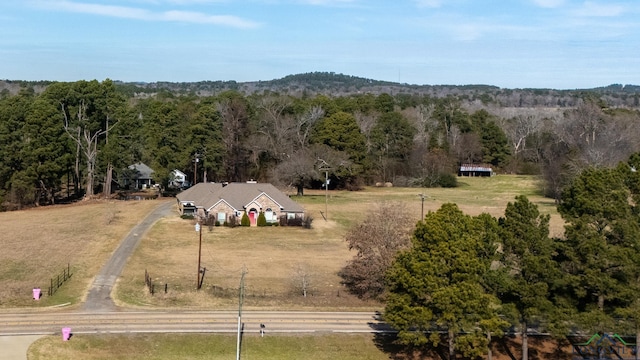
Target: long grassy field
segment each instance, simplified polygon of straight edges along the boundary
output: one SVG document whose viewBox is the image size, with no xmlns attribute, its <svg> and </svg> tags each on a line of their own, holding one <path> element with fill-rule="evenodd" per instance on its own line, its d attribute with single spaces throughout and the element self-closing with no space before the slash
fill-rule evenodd
<svg viewBox="0 0 640 360">
<path fill-rule="evenodd" d="M 229 334 L 103 334 L 89 335 L 79 334 L 72 337 L 70 341 L 63 342 L 59 336 L 47 336 L 36 341 L 29 349 L 28 360 L 108 360 L 143 359 L 164 360 L 187 359 L 234 359 L 236 354 L 236 336 Z M 269 335 L 261 337 L 256 334 L 244 334 L 240 353 L 241 359 L 278 360 L 310 359 L 319 360 L 376 360 L 380 359 L 411 360 L 439 360 L 445 358 L 445 349 L 438 354 L 434 351 L 419 352 L 396 345 L 392 336 L 367 334 Z M 572 359 L 572 349 L 569 343 L 565 341 L 560 342 L 544 337 L 529 337 L 529 355 L 531 359 L 550 359 L 559 360 Z M 506 337 L 502 339 L 496 339 L 492 344 L 493 360 L 509 360 L 520 357 L 520 339 L 513 337 Z"/>
<path fill-rule="evenodd" d="M 348 295 L 341 285 L 337 273 L 352 256 L 343 239 L 349 227 L 362 221 L 370 210 L 385 201 L 401 201 L 419 221 L 424 204 L 424 212 L 438 209 L 443 202 L 454 202 L 465 212 L 473 215 L 487 212 L 497 217 L 502 215 L 507 203 L 519 194 L 527 195 L 543 212 L 552 214 L 552 233 L 559 235 L 562 231 L 562 222 L 555 210 L 553 201 L 539 196 L 537 179 L 525 176 L 497 176 L 489 178 L 459 178 L 459 188 L 449 189 L 393 188 L 367 188 L 359 192 L 329 191 L 306 191 L 303 197 L 294 197 L 314 219 L 311 229 L 279 227 L 255 228 L 204 227 L 202 233 L 202 266 L 207 268 L 202 289 L 195 292 L 197 273 L 198 238 L 193 221 L 180 219 L 177 215 L 160 220 L 143 239 L 134 256 L 130 259 L 116 287 L 116 301 L 123 306 L 145 307 L 236 308 L 241 273 L 245 268 L 246 308 L 290 309 L 295 308 L 333 309 L 378 308 L 380 304 L 360 301 Z M 92 279 L 126 233 L 153 208 L 159 205 L 158 201 L 97 201 L 12 212 L 0 213 L 0 308 L 25 307 L 41 307 L 80 302 Z M 45 294 L 51 278 L 68 265 L 72 268 L 72 278 L 51 297 L 44 295 L 40 301 L 31 300 L 31 288 L 40 286 Z M 145 269 L 149 272 L 156 286 L 156 294 L 152 296 L 144 286 Z M 303 298 L 300 284 L 303 276 L 309 281 L 308 296 Z M 427 195 L 423 205 L 419 193 Z M 169 292 L 163 292 L 165 283 Z"/>
<path fill-rule="evenodd" d="M 89 360 L 150 359 L 159 360 L 182 359 L 221 359 L 233 359 L 236 355 L 236 339 L 235 335 L 177 334 L 102 335 L 78 335 L 63 343 L 57 335 L 40 339 L 30 347 L 28 359 L 33 360 L 59 360 L 78 359 Z M 308 335 L 302 336 L 266 336 L 262 338 L 257 335 L 244 335 L 240 354 L 242 359 L 279 360 L 309 359 L 324 360 L 342 359 L 347 360 L 363 359 L 376 360 L 388 359 L 389 355 L 375 345 L 373 336 L 369 334 L 361 334 L 355 335 L 344 334 L 319 336 Z"/>
</svg>

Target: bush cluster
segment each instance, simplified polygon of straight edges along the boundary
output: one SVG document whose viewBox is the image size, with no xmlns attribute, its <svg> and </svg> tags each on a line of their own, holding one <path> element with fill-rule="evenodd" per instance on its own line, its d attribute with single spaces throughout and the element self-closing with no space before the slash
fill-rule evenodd
<svg viewBox="0 0 640 360">
<path fill-rule="evenodd" d="M 243 215 L 241 219 L 240 225 L 243 226 L 250 226 L 250 220 L 247 214 L 245 213 L 243 213 Z"/>
</svg>

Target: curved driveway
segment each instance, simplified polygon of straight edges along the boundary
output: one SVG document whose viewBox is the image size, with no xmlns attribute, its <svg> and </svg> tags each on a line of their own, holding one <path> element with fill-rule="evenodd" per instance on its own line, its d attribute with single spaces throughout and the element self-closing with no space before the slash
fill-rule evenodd
<svg viewBox="0 0 640 360">
<path fill-rule="evenodd" d="M 145 233 L 155 222 L 171 213 L 172 201 L 167 201 L 156 208 L 142 221 L 133 228 L 126 236 L 93 281 L 86 298 L 83 306 L 83 310 L 89 312 L 106 312 L 115 310 L 115 305 L 111 296 L 111 292 L 116 281 L 123 269 L 128 259 L 133 253 Z"/>
</svg>

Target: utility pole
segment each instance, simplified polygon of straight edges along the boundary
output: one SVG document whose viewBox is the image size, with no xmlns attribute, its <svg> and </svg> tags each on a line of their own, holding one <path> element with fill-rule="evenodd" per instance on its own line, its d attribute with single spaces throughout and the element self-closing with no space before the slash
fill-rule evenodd
<svg viewBox="0 0 640 360">
<path fill-rule="evenodd" d="M 194 178 L 193 185 L 197 184 L 197 165 L 199 161 L 199 157 L 200 157 L 199 153 L 196 152 L 194 155 Z"/>
<path fill-rule="evenodd" d="M 196 288 L 198 291 L 201 287 L 201 255 L 202 235 L 202 227 L 199 220 L 198 221 L 195 226 L 196 232 L 200 233 L 199 234 L 199 243 L 198 260 L 197 264 L 198 266 L 197 279 Z"/>
<path fill-rule="evenodd" d="M 240 351 L 242 331 L 242 323 L 241 319 L 242 315 L 242 308 L 244 296 L 244 282 L 246 271 L 245 265 L 243 265 L 240 285 L 239 292 L 239 303 L 238 320 L 237 339 L 237 343 L 236 360 L 240 360 Z"/>
<path fill-rule="evenodd" d="M 328 168 L 325 168 L 325 216 L 326 214 L 325 219 L 326 221 L 328 218 Z"/>
<path fill-rule="evenodd" d="M 326 222 L 328 219 L 328 184 L 329 186 L 328 177 L 328 170 L 330 169 L 329 165 L 325 160 L 318 158 L 318 161 L 322 162 L 322 164 L 319 169 L 320 171 L 324 171 L 325 173 L 325 181 L 324 185 L 325 189 L 325 213 L 323 216 Z"/>
</svg>

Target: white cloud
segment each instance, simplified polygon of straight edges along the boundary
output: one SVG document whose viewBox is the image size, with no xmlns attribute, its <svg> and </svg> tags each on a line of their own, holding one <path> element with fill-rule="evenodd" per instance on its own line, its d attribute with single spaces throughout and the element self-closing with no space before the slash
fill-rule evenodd
<svg viewBox="0 0 640 360">
<path fill-rule="evenodd" d="M 615 17 L 621 15 L 625 12 L 625 8 L 622 5 L 606 3 L 608 4 L 601 4 L 591 1 L 585 1 L 581 8 L 577 9 L 575 12 L 576 15 L 584 17 Z"/>
<path fill-rule="evenodd" d="M 195 23 L 210 24 L 225 25 L 233 27 L 246 28 L 255 27 L 256 24 L 239 18 L 234 16 L 222 15 L 209 15 L 197 12 L 181 11 L 168 11 L 160 14 L 159 18 L 157 19 L 167 21 L 186 22 Z"/>
<path fill-rule="evenodd" d="M 238 17 L 230 15 L 211 15 L 198 12 L 180 11 L 175 11 L 153 12 L 145 9 L 132 7 L 83 3 L 63 0 L 61 1 L 36 1 L 32 3 L 40 8 L 59 11 L 79 13 L 138 20 L 153 21 L 183 22 L 229 26 L 237 28 L 254 28 L 259 26 L 258 23 Z"/>
<path fill-rule="evenodd" d="M 532 0 L 535 5 L 545 8 L 556 8 L 561 6 L 564 4 L 564 0 Z"/>
<path fill-rule="evenodd" d="M 451 29 L 454 34 L 454 39 L 462 41 L 472 41 L 477 39 L 481 37 L 484 33 L 483 29 L 475 24 L 467 23 L 469 24 L 461 24 Z"/>
<path fill-rule="evenodd" d="M 442 0 L 415 0 L 416 5 L 419 7 L 438 8 L 442 6 Z"/>
</svg>

